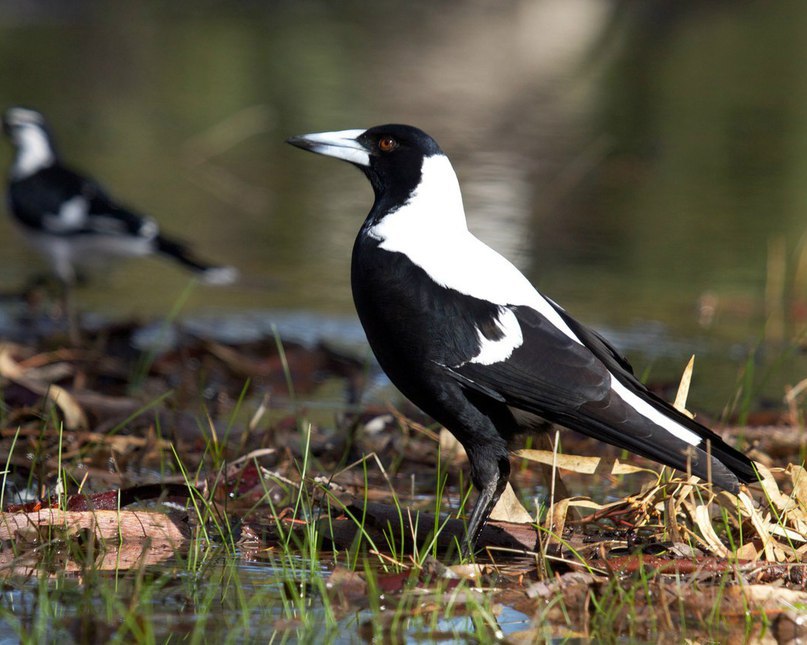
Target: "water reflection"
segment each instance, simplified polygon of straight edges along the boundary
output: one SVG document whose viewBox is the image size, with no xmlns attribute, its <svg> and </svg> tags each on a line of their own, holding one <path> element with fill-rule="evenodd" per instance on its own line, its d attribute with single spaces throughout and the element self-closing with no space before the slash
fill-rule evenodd
<svg viewBox="0 0 807 645">
<path fill-rule="evenodd" d="M 298 153 L 282 143 L 291 134 L 400 121 L 416 124 L 433 134 L 451 157 L 462 183 L 471 229 L 518 264 L 545 291 L 579 317 L 597 326 L 622 330 L 662 320 L 669 340 L 708 353 L 698 367 L 717 410 L 732 394 L 740 363 L 725 349 L 760 337 L 766 313 L 762 303 L 769 237 L 784 236 L 787 281 L 794 272 L 796 241 L 803 235 L 804 173 L 801 54 L 807 6 L 786 2 L 774 13 L 761 0 L 739 3 L 606 2 L 587 0 L 410 2 L 190 3 L 5 2 L 0 3 L 0 95 L 4 104 L 25 103 L 42 109 L 52 122 L 66 160 L 95 175 L 125 202 L 156 217 L 167 231 L 187 237 L 205 256 L 238 266 L 247 277 L 245 286 L 224 290 L 195 288 L 185 309 L 237 311 L 268 308 L 353 317 L 348 275 L 349 248 L 373 197 L 357 171 Z M 164 263 L 149 259 L 112 271 L 80 293 L 82 308 L 111 314 L 165 315 L 181 296 L 188 276 Z M 18 285 L 42 265 L 8 229 L 0 238 L 2 284 Z M 698 302 L 707 293 L 717 303 L 711 328 L 698 325 Z M 688 356 L 653 362 L 653 370 L 671 374 Z M 2 145 L 0 164 L 8 164 L 10 147 Z M 631 354 L 642 372 L 649 358 Z M 640 348 L 652 359 L 654 344 Z"/>
</svg>

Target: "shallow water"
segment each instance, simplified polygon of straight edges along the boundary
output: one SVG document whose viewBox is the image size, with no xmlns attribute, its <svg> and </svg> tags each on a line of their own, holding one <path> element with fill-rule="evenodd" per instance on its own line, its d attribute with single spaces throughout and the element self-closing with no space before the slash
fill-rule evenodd
<svg viewBox="0 0 807 645">
<path fill-rule="evenodd" d="M 29 633 L 44 641 L 97 642 L 111 638 L 123 616 L 114 614 L 130 603 L 138 605 L 137 613 L 149 617 L 143 633 L 160 643 L 176 638 L 207 642 L 308 642 L 317 637 L 333 643 L 364 643 L 373 633 L 378 616 L 359 598 L 352 608 L 341 607 L 336 597 L 321 597 L 322 590 L 307 583 L 312 574 L 302 559 L 296 565 L 250 562 L 222 554 L 210 558 L 193 571 L 183 557 L 153 567 L 138 587 L 131 574 L 95 574 L 87 592 L 80 591 L 86 584 L 77 578 L 67 577 L 45 597 L 35 583 L 10 588 L 4 593 L 4 603 L 15 607 L 22 621 L 38 613 L 51 619 L 49 626 L 43 621 L 31 626 Z M 394 632 L 402 642 L 473 642 L 478 631 L 471 616 L 460 608 L 436 618 L 415 609 L 419 603 L 415 600 L 411 616 L 404 610 Z M 497 626 L 503 636 L 530 628 L 530 617 L 511 607 L 499 608 Z M 0 642 L 16 642 L 18 631 L 0 620 Z M 110 607 L 109 597 L 113 588 L 122 605 Z M 399 600 L 391 593 L 388 603 L 390 611 Z M 328 577 L 324 568 L 319 574 Z"/>
<path fill-rule="evenodd" d="M 434 135 L 451 157 L 461 180 L 471 229 L 521 267 L 540 288 L 580 318 L 601 329 L 649 335 L 646 343 L 626 344 L 638 369 L 671 379 L 694 350 L 701 356 L 694 398 L 716 414 L 734 392 L 739 368 L 764 330 L 764 319 L 783 315 L 792 330 L 803 326 L 804 279 L 796 266 L 805 227 L 804 116 L 799 62 L 804 41 L 796 35 L 807 13 L 800 3 L 785 3 L 773 13 L 761 2 L 674 6 L 664 2 L 607 4 L 596 0 L 546 0 L 542 2 L 455 2 L 436 9 L 429 3 L 271 3 L 183 3 L 116 6 L 99 3 L 7 2 L 0 6 L 0 95 L 3 103 L 35 105 L 50 118 L 64 158 L 97 176 L 118 198 L 158 218 L 165 229 L 193 242 L 202 255 L 238 266 L 246 277 L 239 288 L 194 288 L 183 312 L 276 309 L 304 312 L 309 318 L 353 316 L 348 277 L 349 248 L 372 198 L 365 180 L 347 165 L 305 154 L 282 143 L 289 134 L 397 121 L 415 123 Z M 147 259 L 106 272 L 79 293 L 82 309 L 116 315 L 163 316 L 181 299 L 188 276 L 163 262 Z M 9 228 L 0 238 L 0 278 L 7 289 L 23 283 L 43 265 Z M 765 285 L 770 276 L 769 245 L 783 239 L 784 280 L 794 291 L 783 303 L 773 287 L 766 310 Z M 657 330 L 678 350 L 670 363 L 658 360 Z M 11 158 L 8 146 L 1 146 L 2 163 Z M 768 393 L 779 397 L 779 380 Z"/>
</svg>

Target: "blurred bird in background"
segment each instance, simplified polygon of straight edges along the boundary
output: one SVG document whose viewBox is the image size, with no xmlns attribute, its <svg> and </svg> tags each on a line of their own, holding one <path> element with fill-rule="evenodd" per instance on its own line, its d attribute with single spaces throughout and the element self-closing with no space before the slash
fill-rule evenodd
<svg viewBox="0 0 807 645">
<path fill-rule="evenodd" d="M 75 313 L 71 301 L 71 293 L 81 269 L 96 266 L 102 267 L 112 259 L 158 255 L 172 259 L 197 275 L 205 285 L 232 285 L 238 278 L 238 272 L 234 267 L 212 265 L 196 257 L 185 244 L 162 234 L 156 221 L 117 202 L 95 181 L 63 164 L 57 151 L 49 127 L 41 113 L 24 107 L 13 107 L 6 110 L 2 120 L 4 132 L 14 147 L 15 152 L 8 179 L 8 208 L 13 221 L 31 245 L 46 257 L 54 274 L 64 285 L 72 336 Z"/>
</svg>

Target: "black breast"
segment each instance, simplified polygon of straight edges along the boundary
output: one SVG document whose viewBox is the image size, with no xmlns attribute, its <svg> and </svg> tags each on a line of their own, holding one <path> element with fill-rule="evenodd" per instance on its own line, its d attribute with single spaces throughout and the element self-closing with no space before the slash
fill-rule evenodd
<svg viewBox="0 0 807 645">
<path fill-rule="evenodd" d="M 458 365 L 476 356 L 480 350 L 479 330 L 487 339 L 501 338 L 501 331 L 495 323 L 500 308 L 496 305 L 466 295 L 438 284 L 404 254 L 380 249 L 376 240 L 360 234 L 354 247 L 352 266 L 352 289 L 357 310 L 369 342 L 381 366 L 399 388 L 411 398 L 411 383 L 399 382 L 416 380 L 429 373 L 435 364 Z"/>
<path fill-rule="evenodd" d="M 12 212 L 19 222 L 25 226 L 37 229 L 41 227 L 45 215 L 54 215 L 59 213 L 65 201 L 82 194 L 82 179 L 76 175 L 57 166 L 53 166 L 43 169 L 24 179 L 11 182 L 9 186 L 9 201 Z"/>
</svg>

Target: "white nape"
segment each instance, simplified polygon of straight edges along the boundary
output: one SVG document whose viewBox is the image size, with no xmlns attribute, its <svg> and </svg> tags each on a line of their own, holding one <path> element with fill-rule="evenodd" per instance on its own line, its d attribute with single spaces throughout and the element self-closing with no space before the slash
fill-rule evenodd
<svg viewBox="0 0 807 645">
<path fill-rule="evenodd" d="M 379 241 L 381 249 L 405 254 L 413 263 L 421 268 L 439 285 L 500 306 L 527 306 L 538 312 L 569 338 L 582 345 L 580 340 L 551 305 L 512 263 L 477 238 L 468 230 L 458 180 L 448 158 L 442 154 L 424 158 L 421 180 L 404 205 L 388 214 L 368 230 L 368 234 Z"/>
<path fill-rule="evenodd" d="M 53 164 L 55 160 L 55 156 L 47 135 L 40 126 L 33 124 L 26 124 L 17 127 L 15 134 L 17 149 L 10 175 L 15 179 L 24 179 Z"/>
</svg>

